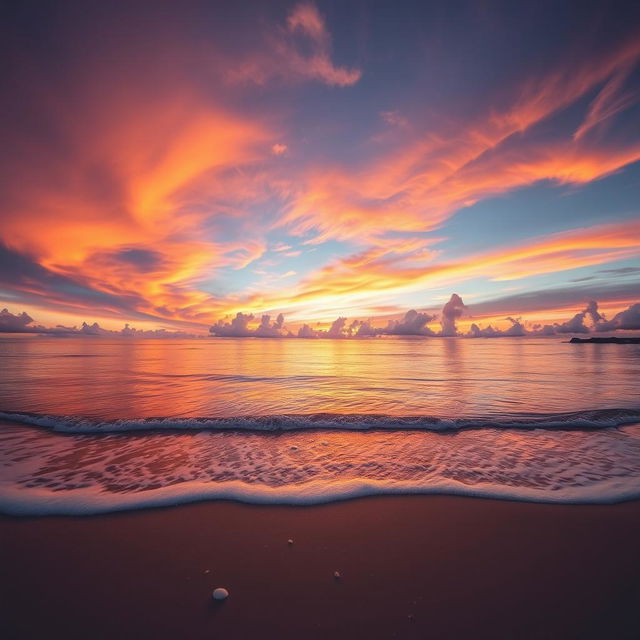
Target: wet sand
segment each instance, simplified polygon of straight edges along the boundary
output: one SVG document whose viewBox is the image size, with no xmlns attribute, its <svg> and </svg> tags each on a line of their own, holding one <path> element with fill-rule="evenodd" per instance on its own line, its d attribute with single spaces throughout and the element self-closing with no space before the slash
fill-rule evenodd
<svg viewBox="0 0 640 640">
<path fill-rule="evenodd" d="M 640 501 L 604 507 L 531 504 L 457 497 L 409 496 L 370 498 L 312 507 L 253 506 L 227 502 L 209 502 L 170 508 L 83 518 L 0 518 L 0 560 L 2 564 L 1 623 L 4 638 L 152 638 L 156 639 L 347 638 L 452 638 L 533 639 L 637 638 L 640 627 Z M 211 591 L 221 585 L 232 594 L 224 603 L 212 602 Z"/>
</svg>

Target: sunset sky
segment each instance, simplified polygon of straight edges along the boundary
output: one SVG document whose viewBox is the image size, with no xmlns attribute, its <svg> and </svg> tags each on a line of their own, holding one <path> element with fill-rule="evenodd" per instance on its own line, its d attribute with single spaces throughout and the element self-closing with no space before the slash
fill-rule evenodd
<svg viewBox="0 0 640 640">
<path fill-rule="evenodd" d="M 529 324 L 565 320 L 595 298 L 608 317 L 640 300 L 640 11 L 639 3 L 539 2 L 199 2 L 14 3 L 5 16 L 2 38 L 4 51 L 0 208 L 0 306 L 48 325 L 99 321 L 106 328 L 120 328 L 126 321 L 145 328 L 165 327 L 206 332 L 213 323 L 238 312 L 283 314 L 290 325 L 329 323 L 340 315 L 385 323 L 410 309 L 438 311 L 455 291 L 469 307 L 464 322 L 507 324 L 506 316 L 522 316 Z"/>
</svg>

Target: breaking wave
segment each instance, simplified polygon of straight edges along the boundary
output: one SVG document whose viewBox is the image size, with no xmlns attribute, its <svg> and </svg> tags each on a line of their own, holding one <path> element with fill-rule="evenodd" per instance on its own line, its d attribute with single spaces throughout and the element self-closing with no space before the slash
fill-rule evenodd
<svg viewBox="0 0 640 640">
<path fill-rule="evenodd" d="M 640 424 L 610 429 L 484 429 L 437 432 L 426 430 L 369 430 L 365 431 L 315 430 L 272 432 L 207 430 L 64 434 L 7 422 L 0 429 L 0 512 L 15 515 L 83 515 L 180 504 L 202 500 L 229 499 L 247 503 L 309 505 L 371 495 L 417 494 L 441 494 L 555 503 L 610 503 L 640 498 Z"/>
<path fill-rule="evenodd" d="M 335 414 L 329 413 L 218 417 L 154 417 L 105 420 L 78 416 L 61 416 L 23 412 L 0 412 L 0 419 L 51 429 L 58 432 L 81 434 L 114 433 L 161 430 L 259 431 L 264 432 L 311 430 L 342 430 L 346 431 L 395 430 L 453 431 L 465 429 L 489 428 L 498 429 L 546 429 L 569 430 L 610 428 L 640 422 L 640 410 L 633 409 L 614 408 L 563 413 L 517 414 L 481 417 L 448 418 L 433 416 L 400 416 L 376 414 Z"/>
</svg>

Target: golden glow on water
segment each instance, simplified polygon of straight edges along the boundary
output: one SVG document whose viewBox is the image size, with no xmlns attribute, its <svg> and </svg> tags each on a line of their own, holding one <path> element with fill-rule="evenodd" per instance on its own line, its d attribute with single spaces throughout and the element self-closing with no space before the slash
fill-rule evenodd
<svg viewBox="0 0 640 640">
<path fill-rule="evenodd" d="M 354 414 L 432 415 L 446 418 L 574 411 L 589 409 L 639 406 L 639 394 L 636 382 L 640 375 L 639 347 L 635 345 L 573 345 L 554 339 L 526 338 L 483 340 L 447 339 L 324 340 L 209 339 L 199 340 L 55 339 L 4 339 L 0 340 L 0 358 L 5 376 L 0 392 L 0 409 L 111 418 L 157 416 L 219 416 L 330 413 Z"/>
</svg>

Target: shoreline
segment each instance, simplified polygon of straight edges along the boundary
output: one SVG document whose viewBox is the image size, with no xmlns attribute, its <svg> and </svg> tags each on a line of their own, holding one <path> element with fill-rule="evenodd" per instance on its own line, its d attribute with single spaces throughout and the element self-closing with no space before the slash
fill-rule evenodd
<svg viewBox="0 0 640 640">
<path fill-rule="evenodd" d="M 280 499 L 268 497 L 267 493 L 253 495 L 249 497 L 225 496 L 216 493 L 211 496 L 204 495 L 185 499 L 177 499 L 170 496 L 165 500 L 156 498 L 144 503 L 138 502 L 117 507 L 89 507 L 82 505 L 73 507 L 56 505 L 49 512 L 46 505 L 51 499 L 51 495 L 43 497 L 42 503 L 36 511 L 32 504 L 29 511 L 17 506 L 19 500 L 0 505 L 0 527 L 3 520 L 75 519 L 106 518 L 114 516 L 179 509 L 208 504 L 237 505 L 249 508 L 302 509 L 313 509 L 337 504 L 380 499 L 395 499 L 414 498 L 423 499 L 440 498 L 444 499 L 481 500 L 489 502 L 503 502 L 527 505 L 542 505 L 564 507 L 607 507 L 640 502 L 640 498 L 635 491 L 627 496 L 613 499 L 576 499 L 570 500 L 559 498 L 555 500 L 524 496 L 517 497 L 507 494 L 468 491 L 463 493 L 447 489 L 427 490 L 398 488 L 394 491 L 368 491 L 348 493 L 313 499 L 301 498 L 296 501 L 284 498 Z"/>
<path fill-rule="evenodd" d="M 568 505 L 450 496 L 373 496 L 313 506 L 251 505 L 230 501 L 199 502 L 177 506 L 90 516 L 0 516 L 0 557 L 3 568 L 2 620 L 8 638 L 54 637 L 137 638 L 393 638 L 633 638 L 640 625 L 640 588 L 636 582 L 640 566 L 640 500 L 608 505 Z M 230 599 L 218 605 L 211 600 L 212 589 L 220 586 L 230 589 Z"/>
</svg>

